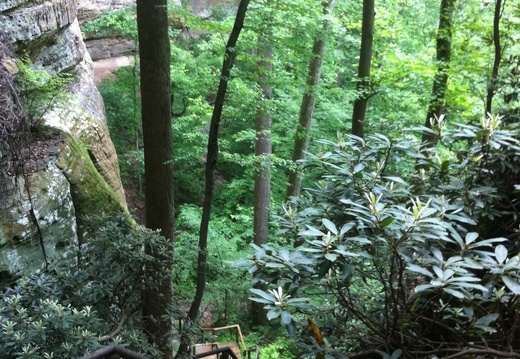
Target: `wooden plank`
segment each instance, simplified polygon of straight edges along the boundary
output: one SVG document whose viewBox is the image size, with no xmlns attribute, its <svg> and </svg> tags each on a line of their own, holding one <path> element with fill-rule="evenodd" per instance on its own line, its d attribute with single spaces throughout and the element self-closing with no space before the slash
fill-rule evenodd
<svg viewBox="0 0 520 359">
<path fill-rule="evenodd" d="M 206 343 L 204 344 L 195 344 L 193 348 L 194 353 L 192 354 L 199 354 L 207 352 L 218 348 L 218 343 Z M 217 359 L 217 355 L 216 354 L 211 356 L 206 357 L 206 358 L 211 359 Z"/>
</svg>

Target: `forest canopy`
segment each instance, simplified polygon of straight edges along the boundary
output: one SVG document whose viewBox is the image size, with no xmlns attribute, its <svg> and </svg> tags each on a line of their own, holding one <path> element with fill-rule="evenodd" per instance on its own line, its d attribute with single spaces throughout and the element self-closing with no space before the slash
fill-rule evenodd
<svg viewBox="0 0 520 359">
<path fill-rule="evenodd" d="M 191 342 L 201 342 L 199 326 L 239 324 L 248 331 L 247 345 L 261 345 L 262 358 L 520 358 L 520 265 L 519 260 L 520 112 L 520 5 L 510 0 L 481 0 L 298 1 L 257 0 L 249 4 L 240 35 L 230 47 L 237 3 L 214 4 L 207 19 L 194 16 L 187 6 L 168 8 L 168 30 L 171 60 L 170 87 L 175 239 L 172 274 L 174 301 L 168 319 L 184 320 L 184 331 L 173 330 L 172 341 L 177 348 L 181 334 Z M 11 358 L 49 358 L 51 350 L 71 358 L 109 343 L 120 343 L 153 357 L 164 348 L 147 339 L 140 316 L 140 300 L 134 294 L 158 286 L 170 273 L 148 282 L 142 268 L 164 264 L 156 254 L 170 249 L 161 236 L 135 226 L 124 215 L 92 220 L 93 242 L 79 249 L 82 260 L 77 272 L 65 270 L 38 273 L 5 292 L 0 299 L 2 322 L 0 348 Z M 110 133 L 117 150 L 131 211 L 138 222 L 144 224 L 140 205 L 146 189 L 138 58 L 135 67 L 122 69 L 98 86 L 105 102 Z M 105 13 L 82 28 L 87 33 L 112 33 L 138 40 L 134 9 Z M 185 320 L 200 278 L 200 253 L 204 253 L 204 297 L 195 319 Z M 212 182 L 207 247 L 198 246 L 209 177 Z M 207 141 L 219 103 L 218 155 L 214 158 Z M 219 97 L 219 83 L 226 82 L 227 92 Z M 116 262 L 109 275 L 103 265 Z M 221 75 L 230 58 L 229 74 Z M 91 260 L 98 255 L 108 262 Z"/>
</svg>

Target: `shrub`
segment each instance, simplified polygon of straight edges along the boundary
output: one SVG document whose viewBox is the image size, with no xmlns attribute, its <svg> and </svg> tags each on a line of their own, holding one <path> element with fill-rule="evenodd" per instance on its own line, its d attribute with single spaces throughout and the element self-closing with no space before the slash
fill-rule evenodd
<svg viewBox="0 0 520 359">
<path fill-rule="evenodd" d="M 66 258 L 54 264 L 49 272 L 39 272 L 20 281 L 15 287 L 7 289 L 0 297 L 0 351 L 4 359 L 19 358 L 72 358 L 81 356 L 111 342 L 126 346 L 154 357 L 158 356 L 158 351 L 148 344 L 145 334 L 141 329 L 140 307 L 141 303 L 141 293 L 156 283 L 145 276 L 144 269 L 155 262 L 155 258 L 146 255 L 143 250 L 145 243 L 158 251 L 168 244 L 155 232 L 135 227 L 125 214 L 121 214 L 108 218 L 88 218 L 91 240 L 76 251 L 68 252 Z"/>
<path fill-rule="evenodd" d="M 518 310 L 520 289 L 520 265 L 515 240 L 518 226 L 516 194 L 514 190 L 520 168 L 518 134 L 502 128 L 498 118 L 486 118 L 479 125 L 458 125 L 452 130 L 443 129 L 442 142 L 429 158 L 421 154 L 416 143 L 408 139 L 394 140 L 375 134 L 365 140 L 349 136 L 338 136 L 338 142 L 322 141 L 323 153 L 309 157 L 308 165 L 321 170 L 315 187 L 287 206 L 280 219 L 283 227 L 281 234 L 292 247 L 255 246 L 250 272 L 270 290 L 252 289 L 255 301 L 266 304 L 268 318 L 277 320 L 299 339 L 308 356 L 318 353 L 332 357 L 358 352 L 375 357 L 409 358 L 458 357 L 468 354 L 471 348 L 473 355 L 504 355 L 520 348 L 520 318 Z M 429 170 L 414 171 L 417 161 Z"/>
</svg>

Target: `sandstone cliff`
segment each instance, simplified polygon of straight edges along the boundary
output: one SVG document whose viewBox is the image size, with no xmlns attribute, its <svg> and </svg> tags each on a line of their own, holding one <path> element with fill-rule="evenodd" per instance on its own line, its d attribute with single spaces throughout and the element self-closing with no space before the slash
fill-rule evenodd
<svg viewBox="0 0 520 359">
<path fill-rule="evenodd" d="M 10 152 L 13 146 L 2 144 L 0 151 L 2 175 L 0 181 L 0 286 L 11 281 L 23 271 L 31 271 L 40 267 L 62 253 L 65 248 L 76 245 L 82 238 L 82 220 L 84 214 L 95 214 L 126 209 L 124 193 L 120 179 L 117 157 L 106 126 L 103 101 L 93 82 L 92 62 L 83 42 L 77 17 L 77 0 L 3 0 L 0 4 L 0 30 L 9 44 L 18 55 L 28 56 L 36 67 L 54 74 L 67 72 L 74 76 L 63 99 L 53 103 L 43 115 L 40 127 L 47 129 L 44 136 L 33 136 L 27 139 L 28 156 L 25 160 L 25 170 L 13 169 L 13 165 L 17 162 Z M 1 131 L 7 131 L 10 127 L 5 123 L 0 123 Z M 0 66 L 5 70 L 8 62 L 4 61 Z"/>
</svg>

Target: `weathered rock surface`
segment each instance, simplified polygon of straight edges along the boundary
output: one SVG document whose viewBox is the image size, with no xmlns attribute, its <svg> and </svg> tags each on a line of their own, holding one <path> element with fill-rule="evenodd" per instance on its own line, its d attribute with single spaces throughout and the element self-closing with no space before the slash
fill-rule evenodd
<svg viewBox="0 0 520 359">
<path fill-rule="evenodd" d="M 43 127 L 54 133 L 59 133 L 38 144 L 33 140 L 29 146 L 37 146 L 37 155 L 25 164 L 25 174 L 12 169 L 13 163 L 6 159 L 5 147 L 2 154 L 0 188 L 0 288 L 25 271 L 32 271 L 41 267 L 46 261 L 51 262 L 67 248 L 78 244 L 82 239 L 82 215 L 109 213 L 117 210 L 127 211 L 123 188 L 120 180 L 117 156 L 106 127 L 103 101 L 93 82 L 92 61 L 85 47 L 76 16 L 77 10 L 76 0 L 2 0 L 0 7 L 0 31 L 7 31 L 11 42 L 16 51 L 30 56 L 36 67 L 54 74 L 66 72 L 73 75 L 67 96 L 50 106 L 42 118 Z"/>
<path fill-rule="evenodd" d="M 86 45 L 91 57 L 94 61 L 127 55 L 135 50 L 135 45 L 133 39 L 122 38 L 116 34 L 114 37 L 102 37 L 98 34 L 88 34 L 86 41 Z M 135 0 L 78 0 L 78 15 L 79 23 L 82 24 L 88 21 L 95 19 L 105 11 L 112 10 L 120 10 L 135 5 Z M 215 7 L 223 4 L 230 4 L 232 0 L 188 0 L 187 5 L 193 14 L 202 18 L 207 18 L 212 16 Z M 186 33 L 182 36 L 189 37 L 198 37 L 203 31 L 191 31 Z M 182 6 L 180 0 L 169 0 L 174 6 Z"/>
<path fill-rule="evenodd" d="M 95 61 L 117 57 L 134 52 L 135 46 L 133 39 L 131 39 L 120 37 L 111 37 L 113 38 L 96 39 L 92 39 L 86 42 L 87 48 L 90 55 L 93 61 Z"/>
<path fill-rule="evenodd" d="M 3 191 L 0 232 L 0 285 L 9 284 L 22 272 L 39 268 L 63 253 L 65 249 L 77 244 L 75 212 L 70 190 L 70 185 L 60 169 L 56 166 L 57 156 L 53 155 L 40 160 L 45 164 L 35 172 L 27 175 L 8 176 L 4 174 L 4 186 Z M 30 195 L 26 190 L 30 187 Z"/>
</svg>

